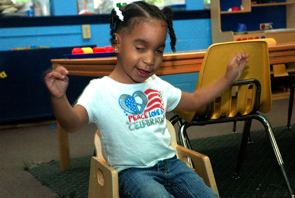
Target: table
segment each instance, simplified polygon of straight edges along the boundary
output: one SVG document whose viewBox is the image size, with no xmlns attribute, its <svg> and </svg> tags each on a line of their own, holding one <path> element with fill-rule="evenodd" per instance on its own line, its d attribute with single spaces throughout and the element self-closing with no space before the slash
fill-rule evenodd
<svg viewBox="0 0 295 198">
<path fill-rule="evenodd" d="M 111 57 L 107 58 L 79 59 L 51 59 L 53 69 L 59 66 L 63 66 L 66 67 L 70 75 L 100 77 L 105 76 L 110 74 L 115 67 L 116 63 L 116 57 Z M 177 53 L 175 54 L 169 53 L 164 55 L 163 61 L 160 69 L 155 73 L 159 76 L 164 75 L 169 75 L 178 74 L 199 72 L 206 52 L 206 50 L 199 50 L 201 51 Z M 268 47 L 269 49 L 270 64 L 272 65 L 276 64 L 295 63 L 295 42 L 291 42 L 289 43 L 280 43 Z M 57 123 L 58 138 L 59 144 L 60 166 L 61 170 L 66 170 L 70 169 L 70 157 L 69 146 L 68 133 Z"/>
<path fill-rule="evenodd" d="M 89 76 L 96 77 L 106 76 L 110 74 L 115 67 L 116 63 L 116 57 L 110 57 L 106 58 L 102 58 L 80 59 L 52 59 L 53 69 L 60 65 L 66 67 L 69 72 L 69 75 Z M 170 53 L 171 54 L 165 54 L 163 60 L 161 67 L 156 74 L 159 76 L 163 75 L 167 75 L 187 73 L 199 72 L 201 67 L 202 62 L 205 55 L 206 50 L 200 50 L 200 51 L 181 53 L 174 54 Z"/>
</svg>

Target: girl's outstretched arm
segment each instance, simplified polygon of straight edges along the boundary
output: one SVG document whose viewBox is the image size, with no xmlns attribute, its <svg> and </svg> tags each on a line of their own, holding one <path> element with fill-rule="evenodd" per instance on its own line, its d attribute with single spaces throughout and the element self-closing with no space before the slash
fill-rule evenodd
<svg viewBox="0 0 295 198">
<path fill-rule="evenodd" d="M 213 100 L 219 96 L 226 90 L 230 87 L 233 82 L 239 78 L 248 60 L 249 54 L 245 55 L 241 54 L 243 55 L 237 55 L 232 59 L 227 68 L 227 71 L 225 75 L 220 79 L 214 83 L 204 88 L 194 91 L 196 92 L 190 93 L 182 92 L 182 96 L 180 102 L 176 108 L 176 110 L 189 111 L 195 111 L 206 105 L 210 104 Z"/>
<path fill-rule="evenodd" d="M 55 116 L 57 120 L 64 130 L 68 132 L 74 132 L 81 128 L 88 123 L 88 116 L 87 112 L 85 108 L 79 105 L 75 106 L 74 108 L 70 105 L 66 96 L 66 92 L 68 85 L 69 81 L 67 76 L 68 72 L 64 67 L 57 67 L 56 69 L 49 73 L 45 77 L 45 82 L 51 94 L 51 99 Z"/>
</svg>

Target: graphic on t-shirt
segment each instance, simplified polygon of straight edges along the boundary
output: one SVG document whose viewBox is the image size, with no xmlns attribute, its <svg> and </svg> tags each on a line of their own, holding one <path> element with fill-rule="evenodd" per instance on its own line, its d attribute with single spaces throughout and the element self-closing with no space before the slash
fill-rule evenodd
<svg viewBox="0 0 295 198">
<path fill-rule="evenodd" d="M 162 99 L 161 93 L 157 90 L 152 89 L 148 89 L 144 92 L 138 91 L 134 92 L 132 96 L 127 94 L 121 95 L 119 99 L 119 104 L 126 114 L 128 118 L 128 124 L 130 130 L 135 130 L 149 126 L 162 123 L 164 119 L 164 102 Z"/>
<path fill-rule="evenodd" d="M 144 110 L 148 102 L 148 98 L 147 97 L 143 92 L 139 91 L 136 91 L 132 96 L 125 94 L 121 95 L 119 101 L 121 108 L 125 110 L 127 112 L 131 114 L 136 115 L 141 114 Z"/>
</svg>

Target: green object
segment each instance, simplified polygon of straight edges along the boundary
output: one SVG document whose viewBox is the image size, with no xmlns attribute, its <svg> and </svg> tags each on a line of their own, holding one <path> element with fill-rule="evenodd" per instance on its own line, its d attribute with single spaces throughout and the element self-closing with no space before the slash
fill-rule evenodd
<svg viewBox="0 0 295 198">
<path fill-rule="evenodd" d="M 116 3 L 116 5 L 119 9 L 121 7 L 121 3 Z"/>
</svg>

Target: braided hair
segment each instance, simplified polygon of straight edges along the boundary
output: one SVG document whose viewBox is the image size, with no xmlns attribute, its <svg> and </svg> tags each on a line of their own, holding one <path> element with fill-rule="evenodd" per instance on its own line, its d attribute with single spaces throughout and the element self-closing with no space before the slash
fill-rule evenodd
<svg viewBox="0 0 295 198">
<path fill-rule="evenodd" d="M 115 38 L 114 34 L 128 28 L 131 30 L 137 24 L 143 21 L 151 19 L 154 19 L 163 21 L 167 26 L 168 32 L 171 40 L 170 43 L 171 48 L 173 52 L 175 52 L 176 38 L 176 36 L 173 27 L 172 16 L 172 12 L 171 8 L 167 7 L 166 7 L 161 10 L 156 6 L 152 5 L 149 4 L 143 1 L 138 1 L 132 3 L 125 6 L 121 6 L 120 9 L 122 12 L 123 17 L 124 15 L 124 20 L 122 21 L 118 16 L 116 13 L 115 9 L 112 9 L 110 18 L 111 38 L 111 42 L 112 44 L 115 39 Z"/>
</svg>

